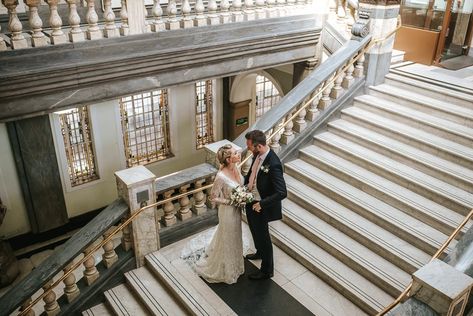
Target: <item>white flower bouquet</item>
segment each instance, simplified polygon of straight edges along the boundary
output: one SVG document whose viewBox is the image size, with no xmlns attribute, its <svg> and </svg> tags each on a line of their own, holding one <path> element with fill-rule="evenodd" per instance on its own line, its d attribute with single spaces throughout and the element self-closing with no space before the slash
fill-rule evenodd
<svg viewBox="0 0 473 316">
<path fill-rule="evenodd" d="M 238 207 L 243 207 L 248 203 L 252 202 L 254 199 L 253 193 L 249 192 L 247 187 L 242 185 L 240 185 L 235 187 L 232 191 L 230 198 L 230 204 L 235 206 Z"/>
</svg>

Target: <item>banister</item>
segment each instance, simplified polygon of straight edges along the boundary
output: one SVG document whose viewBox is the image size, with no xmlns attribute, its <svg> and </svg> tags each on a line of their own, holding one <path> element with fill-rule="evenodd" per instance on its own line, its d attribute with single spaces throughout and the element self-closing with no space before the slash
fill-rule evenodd
<svg viewBox="0 0 473 316">
<path fill-rule="evenodd" d="M 15 285 L 4 295 L 0 299 L 0 316 L 8 315 L 14 311 L 20 304 L 28 299 L 39 289 L 61 271 L 76 257 L 83 252 L 86 248 L 106 231 L 110 226 L 114 224 L 126 215 L 128 211 L 128 205 L 121 199 L 117 199 L 108 206 L 102 211 L 85 226 L 80 231 L 76 233 L 60 247 L 55 250 L 52 255 L 47 258 L 25 278 Z"/>
</svg>

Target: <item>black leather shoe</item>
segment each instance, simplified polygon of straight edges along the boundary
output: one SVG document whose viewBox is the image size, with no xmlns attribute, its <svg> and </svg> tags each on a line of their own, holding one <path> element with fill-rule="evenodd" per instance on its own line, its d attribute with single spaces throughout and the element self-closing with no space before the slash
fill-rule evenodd
<svg viewBox="0 0 473 316">
<path fill-rule="evenodd" d="M 260 271 L 259 272 L 252 274 L 251 274 L 248 276 L 250 280 L 260 280 L 269 279 L 274 276 L 272 275 L 274 274 L 267 274 Z"/>
<path fill-rule="evenodd" d="M 249 254 L 244 257 L 249 260 L 254 260 L 261 259 L 261 256 L 259 254 L 255 253 L 256 254 Z"/>
</svg>

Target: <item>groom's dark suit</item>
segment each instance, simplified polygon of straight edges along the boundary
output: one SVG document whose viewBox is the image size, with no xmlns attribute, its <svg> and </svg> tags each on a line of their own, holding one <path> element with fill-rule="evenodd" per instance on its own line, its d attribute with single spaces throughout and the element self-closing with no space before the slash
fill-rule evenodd
<svg viewBox="0 0 473 316">
<path fill-rule="evenodd" d="M 252 209 L 253 205 L 257 200 L 246 205 L 246 212 L 249 226 L 254 240 L 257 253 L 262 259 L 261 272 L 267 275 L 272 275 L 274 271 L 272 246 L 268 226 L 268 222 L 276 220 L 282 219 L 282 207 L 281 202 L 287 195 L 286 185 L 284 180 L 282 164 L 280 160 L 273 150 L 270 149 L 261 166 L 258 170 L 256 181 L 256 187 L 261 198 L 260 203 L 261 211 L 257 212 Z M 254 164 L 257 160 L 255 156 L 249 173 L 245 176 L 245 184 L 248 184 Z"/>
</svg>

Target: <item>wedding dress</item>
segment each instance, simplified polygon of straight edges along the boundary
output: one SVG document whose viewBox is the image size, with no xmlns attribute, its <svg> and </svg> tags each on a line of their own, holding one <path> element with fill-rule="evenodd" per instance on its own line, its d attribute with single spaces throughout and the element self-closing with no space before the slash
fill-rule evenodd
<svg viewBox="0 0 473 316">
<path fill-rule="evenodd" d="M 200 235 L 193 239 L 186 248 L 182 251 L 181 256 L 195 271 L 209 283 L 218 283 L 223 282 L 229 284 L 236 283 L 239 276 L 244 273 L 243 241 L 242 234 L 241 209 L 234 206 L 230 205 L 230 198 L 233 188 L 243 183 L 243 177 L 241 177 L 239 184 L 220 171 L 216 177 L 210 195 L 210 201 L 218 206 L 218 213 L 219 223 L 216 229 Z M 250 248 L 248 239 L 245 235 L 245 249 Z"/>
</svg>

